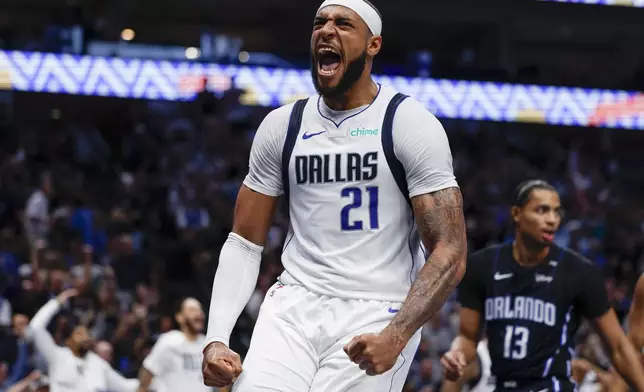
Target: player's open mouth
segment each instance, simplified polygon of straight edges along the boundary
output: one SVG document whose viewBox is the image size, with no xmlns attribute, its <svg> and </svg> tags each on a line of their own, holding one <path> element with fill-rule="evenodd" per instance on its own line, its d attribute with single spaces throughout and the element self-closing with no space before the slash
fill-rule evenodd
<svg viewBox="0 0 644 392">
<path fill-rule="evenodd" d="M 341 57 L 338 51 L 333 48 L 326 46 L 319 48 L 317 53 L 318 73 L 324 76 L 331 76 L 335 74 L 340 68 L 341 61 Z"/>
<path fill-rule="evenodd" d="M 553 240 L 555 235 L 555 231 L 549 230 L 543 230 L 542 233 L 543 237 L 548 240 L 551 241 Z"/>
</svg>

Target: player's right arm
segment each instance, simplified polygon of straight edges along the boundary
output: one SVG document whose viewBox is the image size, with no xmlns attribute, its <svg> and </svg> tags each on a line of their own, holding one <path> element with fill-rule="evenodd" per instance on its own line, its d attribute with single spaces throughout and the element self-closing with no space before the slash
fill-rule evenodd
<svg viewBox="0 0 644 392">
<path fill-rule="evenodd" d="M 52 318 L 59 312 L 60 308 L 68 299 L 77 295 L 78 293 L 76 289 L 69 289 L 62 292 L 56 299 L 52 299 L 37 312 L 29 324 L 28 337 L 34 343 L 37 350 L 46 360 L 48 364 L 54 363 L 58 347 L 53 338 L 47 329 L 47 327 Z"/>
<path fill-rule="evenodd" d="M 481 315 L 484 305 L 484 289 L 480 279 L 482 275 L 481 266 L 483 261 L 480 256 L 485 251 L 476 253 L 468 258 L 467 266 L 465 274 L 458 288 L 458 297 L 461 307 L 459 314 L 460 323 L 458 336 L 453 341 L 449 352 L 444 355 L 441 361 L 445 371 L 445 379 L 449 381 L 454 381 L 463 376 L 466 366 L 476 360 L 477 353 L 476 348 L 481 336 Z"/>
<path fill-rule="evenodd" d="M 283 107 L 270 113 L 264 120 L 257 131 L 250 154 L 249 171 L 237 197 L 234 213 L 233 229 L 221 250 L 213 286 L 203 364 L 204 383 L 208 386 L 223 387 L 231 383 L 242 371 L 239 355 L 229 349 L 229 339 L 236 321 L 248 302 L 256 286 L 259 273 L 262 252 L 277 204 L 278 198 L 283 192 L 281 165 L 281 153 L 290 111 L 288 107 Z"/>
</svg>

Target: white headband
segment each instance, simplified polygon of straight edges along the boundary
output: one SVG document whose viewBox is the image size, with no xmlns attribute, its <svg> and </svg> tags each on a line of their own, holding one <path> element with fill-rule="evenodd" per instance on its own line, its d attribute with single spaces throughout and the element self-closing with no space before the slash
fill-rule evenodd
<svg viewBox="0 0 644 392">
<path fill-rule="evenodd" d="M 381 35 L 382 29 L 382 21 L 376 10 L 368 4 L 362 0 L 325 0 L 319 8 L 318 12 L 323 8 L 332 5 L 337 5 L 345 7 L 352 10 L 361 17 L 368 27 L 373 35 L 377 36 Z"/>
</svg>

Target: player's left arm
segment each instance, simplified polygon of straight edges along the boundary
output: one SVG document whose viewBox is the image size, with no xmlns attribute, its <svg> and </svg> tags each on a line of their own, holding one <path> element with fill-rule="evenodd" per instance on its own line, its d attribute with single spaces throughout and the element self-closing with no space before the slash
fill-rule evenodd
<svg viewBox="0 0 644 392">
<path fill-rule="evenodd" d="M 641 354 L 644 347 L 644 274 L 639 279 L 636 285 L 630 310 L 629 319 L 629 331 L 628 335 L 636 350 Z"/>
<path fill-rule="evenodd" d="M 393 149 L 405 172 L 409 197 L 422 240 L 430 255 L 400 309 L 387 327 L 378 335 L 368 334 L 354 337 L 344 348 L 349 357 L 370 375 L 380 374 L 392 368 L 400 354 L 411 338 L 442 306 L 465 274 L 467 248 L 462 196 L 453 173 L 451 152 L 446 134 L 440 122 L 419 103 L 408 98 L 398 109 L 393 124 Z"/>
<path fill-rule="evenodd" d="M 397 339 L 402 346 L 441 308 L 461 280 L 465 272 L 467 247 L 466 238 L 466 231 L 463 213 L 462 198 L 459 188 L 451 187 L 446 189 L 412 198 L 413 208 L 423 242 L 430 255 L 419 276 L 414 283 L 405 301 L 400 310 L 387 328 Z"/>
<path fill-rule="evenodd" d="M 387 328 L 397 339 L 402 346 L 439 310 L 464 276 L 466 267 L 467 245 L 462 196 L 453 173 L 452 158 L 448 139 L 444 129 L 439 121 L 416 101 L 408 99 L 400 107 L 394 121 L 394 151 L 404 167 L 414 215 L 424 245 L 430 255 L 409 293 L 404 303 Z"/>
<path fill-rule="evenodd" d="M 128 379 L 123 376 L 111 367 L 109 364 L 105 363 L 106 371 L 106 377 L 107 387 L 110 391 L 119 392 L 136 392 L 139 385 L 139 379 Z"/>
<path fill-rule="evenodd" d="M 583 279 L 578 280 L 580 287 L 576 305 L 580 307 L 582 314 L 592 322 L 594 327 L 600 336 L 611 357 L 611 361 L 618 373 L 637 391 L 644 391 L 644 370 L 640 362 L 638 354 L 623 330 L 614 311 L 610 306 L 601 271 L 589 262 L 581 264 L 578 276 Z"/>
<path fill-rule="evenodd" d="M 139 381 L 138 387 L 136 391 L 139 392 L 147 392 L 149 389 L 154 377 L 154 374 L 147 369 L 143 366 L 142 366 L 139 371 L 138 376 L 138 383 Z"/>
</svg>

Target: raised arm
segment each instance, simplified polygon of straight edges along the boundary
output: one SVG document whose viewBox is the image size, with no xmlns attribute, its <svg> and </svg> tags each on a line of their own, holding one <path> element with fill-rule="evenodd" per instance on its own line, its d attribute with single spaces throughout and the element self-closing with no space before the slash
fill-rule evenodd
<svg viewBox="0 0 644 392">
<path fill-rule="evenodd" d="M 429 194 L 413 197 L 412 202 L 414 212 L 422 240 L 430 255 L 419 276 L 414 283 L 404 303 L 387 328 L 398 338 L 400 344 L 405 344 L 417 330 L 421 328 L 441 307 L 459 283 L 464 275 L 466 268 L 466 255 L 467 251 L 466 234 L 462 203 L 462 198 L 459 188 L 452 187 Z"/>
<path fill-rule="evenodd" d="M 47 329 L 47 327 L 52 318 L 59 312 L 61 306 L 70 298 L 79 294 L 75 289 L 69 289 L 62 292 L 58 297 L 47 302 L 34 316 L 29 324 L 27 336 L 30 340 L 34 342 L 36 348 L 44 357 L 50 366 L 55 361 L 56 353 L 58 346 Z"/>
</svg>

